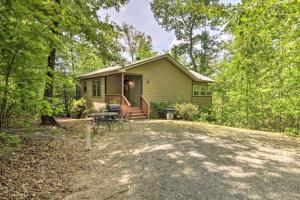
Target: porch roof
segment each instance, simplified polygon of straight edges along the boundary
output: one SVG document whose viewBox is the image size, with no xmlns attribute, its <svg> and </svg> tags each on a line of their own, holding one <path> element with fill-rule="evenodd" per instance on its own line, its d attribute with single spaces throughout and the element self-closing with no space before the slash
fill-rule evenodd
<svg viewBox="0 0 300 200">
<path fill-rule="evenodd" d="M 211 83 L 215 82 L 214 80 L 195 71 L 186 69 L 185 67 L 169 54 L 165 54 L 157 56 L 150 58 L 140 60 L 124 66 L 119 66 L 109 67 L 101 69 L 85 74 L 82 75 L 77 78 L 81 79 L 90 78 L 105 76 L 114 74 L 118 73 L 122 73 L 126 72 L 127 69 L 129 69 L 140 66 L 147 63 L 155 61 L 160 59 L 164 59 L 164 58 L 168 60 L 177 67 L 185 74 L 191 78 L 192 80 L 202 82 L 211 82 Z"/>
</svg>

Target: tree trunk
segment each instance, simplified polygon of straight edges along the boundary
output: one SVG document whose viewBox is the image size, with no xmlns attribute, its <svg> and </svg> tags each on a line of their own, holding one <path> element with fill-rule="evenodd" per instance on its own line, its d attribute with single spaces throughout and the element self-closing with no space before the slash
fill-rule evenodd
<svg viewBox="0 0 300 200">
<path fill-rule="evenodd" d="M 62 90 L 63 94 L 64 108 L 66 117 L 71 117 L 71 115 L 69 109 L 69 97 L 67 89 L 65 85 L 63 87 L 63 92 Z"/>
<path fill-rule="evenodd" d="M 199 71 L 194 58 L 193 51 L 194 46 L 193 39 L 193 25 L 191 29 L 190 28 L 189 41 L 189 56 L 191 60 L 193 66 L 193 70 L 197 72 Z"/>
<path fill-rule="evenodd" d="M 48 101 L 48 102 L 52 103 L 53 90 L 54 74 L 55 64 L 56 50 L 57 49 L 53 48 L 48 57 L 48 69 L 47 74 L 46 85 L 44 93 L 44 101 Z M 41 115 L 41 124 L 44 125 L 56 125 L 58 124 L 55 119 L 54 116 L 50 115 Z"/>
<path fill-rule="evenodd" d="M 9 74 L 7 74 L 5 78 L 4 90 L 1 104 L 0 117 L 0 132 L 2 129 L 2 125 L 3 127 L 5 117 L 5 113 L 7 105 L 8 91 L 8 86 Z"/>
<path fill-rule="evenodd" d="M 8 95 L 9 89 L 9 80 L 10 76 L 13 66 L 14 63 L 17 55 L 20 49 L 21 48 L 17 49 L 13 56 L 11 61 L 8 66 L 7 71 L 5 75 L 4 85 L 4 89 L 2 97 L 0 113 L 0 132 L 1 130 L 5 119 L 5 115 L 7 106 Z"/>
<path fill-rule="evenodd" d="M 50 53 L 48 57 L 48 67 L 47 76 L 44 94 L 44 101 L 48 101 L 48 102 L 52 103 L 53 91 L 54 73 L 55 68 L 56 50 L 57 49 L 53 48 Z M 59 125 L 56 121 L 53 115 L 41 115 L 41 124 L 44 125 Z M 57 35 L 59 34 L 57 30 L 53 29 L 52 28 L 52 33 Z M 55 27 L 58 27 L 58 22 L 54 20 L 53 23 Z M 55 1 L 59 6 L 61 2 L 60 0 L 55 0 Z"/>
</svg>

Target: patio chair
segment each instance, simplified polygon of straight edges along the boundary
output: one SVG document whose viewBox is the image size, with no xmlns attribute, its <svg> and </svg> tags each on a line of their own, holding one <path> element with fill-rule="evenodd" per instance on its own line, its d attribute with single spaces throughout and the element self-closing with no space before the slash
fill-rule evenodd
<svg viewBox="0 0 300 200">
<path fill-rule="evenodd" d="M 105 127 L 107 124 L 107 119 L 103 116 L 94 116 L 94 133 L 98 133 L 99 128 L 100 126 Z"/>
<path fill-rule="evenodd" d="M 124 130 L 125 124 L 128 125 L 130 132 L 132 129 L 130 121 L 127 116 L 129 115 L 129 112 L 127 112 L 123 114 L 120 112 L 119 116 L 113 119 L 113 122 L 119 125 L 120 129 Z"/>
</svg>

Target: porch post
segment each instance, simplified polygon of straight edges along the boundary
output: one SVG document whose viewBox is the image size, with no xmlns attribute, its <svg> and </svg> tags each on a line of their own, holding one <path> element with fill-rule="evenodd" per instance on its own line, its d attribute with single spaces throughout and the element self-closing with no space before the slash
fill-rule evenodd
<svg viewBox="0 0 300 200">
<path fill-rule="evenodd" d="M 122 73 L 122 74 L 121 78 L 122 76 L 121 81 L 121 93 L 123 97 L 124 95 L 124 73 Z"/>
<path fill-rule="evenodd" d="M 125 110 L 123 102 L 124 92 L 124 75 L 122 72 L 121 77 L 121 95 L 120 99 L 121 109 L 122 116 L 123 116 L 125 112 L 124 108 Z"/>
</svg>

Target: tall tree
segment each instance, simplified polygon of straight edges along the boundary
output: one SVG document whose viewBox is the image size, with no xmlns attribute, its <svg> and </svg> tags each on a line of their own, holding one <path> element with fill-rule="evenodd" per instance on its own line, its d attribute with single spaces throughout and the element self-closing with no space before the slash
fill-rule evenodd
<svg viewBox="0 0 300 200">
<path fill-rule="evenodd" d="M 217 41 L 215 37 L 210 34 L 210 31 L 215 30 L 219 24 L 223 6 L 218 3 L 218 0 L 199 0 L 195 1 L 189 0 L 154 0 L 151 4 L 151 8 L 158 23 L 168 31 L 174 31 L 176 38 L 180 43 L 179 45 L 175 46 L 172 52 L 176 53 L 175 57 L 181 56 L 185 57 L 188 56 L 188 65 L 192 67 L 194 71 L 198 71 L 207 75 L 211 74 L 213 70 L 208 69 L 212 67 L 212 63 L 217 53 Z"/>
<path fill-rule="evenodd" d="M 0 34 L 0 82 L 1 80 L 0 89 L 0 130 L 3 126 L 5 122 L 6 126 L 12 118 L 28 113 L 35 116 L 40 108 L 41 95 L 44 81 L 45 81 L 45 75 L 46 58 L 49 51 L 48 43 L 56 41 L 48 27 L 48 23 L 51 16 L 44 16 L 39 18 L 37 22 L 37 16 L 41 16 L 40 9 L 43 5 L 38 2 L 8 1 L 2 1 L 0 4 L 0 25 L 1 29 Z M 55 8 L 51 7 L 47 7 L 49 13 L 53 12 Z"/>
<path fill-rule="evenodd" d="M 155 55 L 156 53 L 153 49 L 152 44 L 152 40 L 150 36 L 146 36 L 145 34 L 141 32 L 136 30 L 133 26 L 126 24 L 122 24 L 121 30 L 123 34 L 121 40 L 122 38 L 123 44 L 124 42 L 125 51 L 129 54 L 131 61 L 133 61 L 150 57 Z"/>
<path fill-rule="evenodd" d="M 107 43 L 105 39 L 106 32 L 111 30 L 107 23 L 100 20 L 96 12 L 101 8 L 114 7 L 119 8 L 120 5 L 126 3 L 126 0 L 97 1 L 91 1 L 93 0 L 83 2 L 79 1 L 74 1 L 62 2 L 59 0 L 54 0 L 58 11 L 54 13 L 52 21 L 53 26 L 50 27 L 53 34 L 62 36 L 72 40 L 78 38 L 90 41 L 94 45 L 101 45 L 101 47 L 104 51 L 105 54 L 102 56 L 114 56 L 108 54 L 109 50 L 105 48 L 107 48 Z M 52 49 L 48 57 L 48 69 L 47 73 L 48 77 L 46 83 L 44 95 L 44 100 L 49 102 L 51 105 L 51 101 L 53 94 L 53 85 L 55 66 L 57 43 L 52 45 Z M 56 124 L 53 114 L 46 113 L 43 115 L 41 115 L 41 120 L 42 124 Z M 47 15 L 47 9 L 46 12 Z"/>
<path fill-rule="evenodd" d="M 299 134 L 300 128 L 300 70 L 299 66 L 300 60 L 300 33 L 299 26 L 300 4 L 294 0 L 288 1 L 264 0 L 253 0 L 251 1 L 243 1 L 243 4 L 239 5 L 232 14 L 226 30 L 233 35 L 233 39 L 232 43 L 228 45 L 230 54 L 219 67 L 219 73 L 217 77 L 218 83 L 214 103 L 219 119 L 222 119 L 223 123 L 234 126 L 241 126 L 259 129 L 263 129 L 294 132 Z"/>
<path fill-rule="evenodd" d="M 11 119 L 18 118 L 22 115 L 35 116 L 42 114 L 44 123 L 55 123 L 53 119 L 54 113 L 54 106 L 50 103 L 53 96 L 53 89 L 55 68 L 62 58 L 57 56 L 62 54 L 66 49 L 66 44 L 75 45 L 79 44 L 93 49 L 93 54 L 101 58 L 102 63 L 108 64 L 112 60 L 118 60 L 120 56 L 120 49 L 116 39 L 118 35 L 114 26 L 107 20 L 100 20 L 96 12 L 101 8 L 113 7 L 118 8 L 124 4 L 126 0 L 95 1 L 91 0 L 85 1 L 56 1 L 52 0 L 20 1 L 13 1 L 5 0 L 0 2 L 0 52 L 0 120 L 0 128 L 9 123 Z M 83 58 L 83 53 L 78 56 Z"/>
<path fill-rule="evenodd" d="M 52 101 L 53 93 L 54 72 L 55 68 L 56 50 L 56 49 L 53 43 L 51 46 L 51 50 L 48 56 L 47 64 L 48 68 L 46 73 L 47 75 L 44 93 L 44 100 L 49 102 L 51 105 Z M 53 125 L 57 125 L 57 123 L 54 118 L 54 116 L 50 114 L 45 113 L 41 115 L 41 123 L 44 125 L 52 124 Z M 58 31 L 58 26 L 59 26 L 58 22 L 58 18 L 53 18 L 52 23 L 54 24 L 49 27 L 53 35 L 58 35 L 62 33 Z M 61 5 L 61 0 L 55 0 L 56 7 L 60 7 Z M 55 12 L 55 16 L 59 16 L 60 9 L 56 9 Z"/>
</svg>

